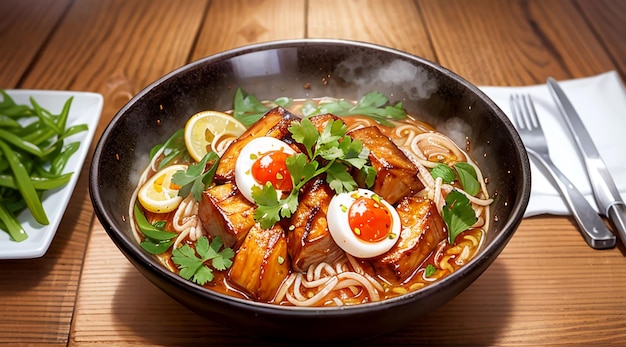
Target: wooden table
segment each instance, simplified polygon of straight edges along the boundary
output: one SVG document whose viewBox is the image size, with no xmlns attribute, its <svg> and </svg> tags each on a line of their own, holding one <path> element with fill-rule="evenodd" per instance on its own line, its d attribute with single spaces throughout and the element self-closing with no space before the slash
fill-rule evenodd
<svg viewBox="0 0 626 347">
<path fill-rule="evenodd" d="M 184 64 L 224 50 L 248 44 L 288 38 L 345 38 L 381 44 L 434 60 L 478 85 L 524 85 L 542 83 L 549 74 L 557 79 L 580 78 L 616 69 L 626 81 L 626 0 L 536 0 L 520 1 L 490 0 L 288 0 L 266 1 L 224 0 L 2 0 L 0 4 L 0 88 L 54 89 L 99 92 L 105 99 L 102 117 L 96 135 L 96 140 L 117 110 L 151 81 Z M 510 243 L 498 259 L 470 288 L 428 317 L 394 333 L 364 342 L 359 345 L 449 344 L 467 345 L 623 344 L 626 337 L 626 260 L 624 246 L 598 252 L 587 247 L 569 217 L 543 216 L 525 219 Z M 11 344 L 98 345 L 189 345 L 270 344 L 245 337 L 192 313 L 159 291 L 136 271 L 111 242 L 94 215 L 88 192 L 88 165 L 85 165 L 65 216 L 47 254 L 40 259 L 0 261 L 0 342 Z"/>
</svg>

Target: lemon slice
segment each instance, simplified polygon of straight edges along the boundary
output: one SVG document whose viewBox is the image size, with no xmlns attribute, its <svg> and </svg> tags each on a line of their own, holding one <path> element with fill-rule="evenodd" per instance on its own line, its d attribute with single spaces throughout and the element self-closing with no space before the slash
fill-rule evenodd
<svg viewBox="0 0 626 347">
<path fill-rule="evenodd" d="M 228 133 L 237 137 L 241 135 L 246 129 L 244 125 L 233 117 L 224 113 L 216 111 L 203 111 L 193 115 L 186 123 L 184 133 L 184 138 L 187 149 L 191 157 L 198 163 L 210 150 L 212 141 L 216 136 Z"/>
<path fill-rule="evenodd" d="M 138 199 L 142 206 L 147 210 L 154 213 L 165 213 L 170 212 L 177 208 L 183 199 L 178 193 L 180 187 L 171 182 L 172 177 L 178 170 L 187 170 L 187 165 L 172 165 L 161 170 L 148 179 L 145 183 L 139 190 L 138 195 Z"/>
</svg>

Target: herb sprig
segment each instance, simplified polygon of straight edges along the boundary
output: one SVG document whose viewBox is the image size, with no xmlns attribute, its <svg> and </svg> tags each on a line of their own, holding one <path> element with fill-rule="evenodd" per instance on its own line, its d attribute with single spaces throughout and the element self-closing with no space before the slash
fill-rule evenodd
<svg viewBox="0 0 626 347">
<path fill-rule="evenodd" d="M 431 173 L 434 178 L 441 177 L 443 182 L 448 184 L 454 182 L 458 178 L 464 190 L 470 195 L 475 196 L 480 190 L 480 185 L 477 178 L 477 174 L 473 166 L 465 162 L 458 162 L 453 165 L 454 170 L 448 165 L 440 163 L 431 170 Z"/>
<path fill-rule="evenodd" d="M 202 236 L 195 242 L 195 249 L 186 244 L 172 251 L 172 260 L 178 267 L 180 276 L 197 284 L 202 285 L 212 281 L 214 278 L 213 269 L 220 271 L 224 271 L 232 266 L 232 258 L 236 255 L 230 247 L 222 249 L 223 243 L 221 237 L 216 237 L 211 243 L 206 236 Z"/>
<path fill-rule="evenodd" d="M 179 191 L 179 196 L 185 197 L 189 195 L 189 193 L 193 194 L 196 201 L 200 201 L 201 195 L 205 188 L 211 184 L 219 163 L 219 156 L 214 152 L 208 152 L 199 162 L 188 166 L 186 171 L 180 170 L 175 173 L 172 177 L 172 183 L 182 186 Z M 206 169 L 207 163 L 211 163 L 209 169 Z"/>
<path fill-rule="evenodd" d="M 394 105 L 388 105 L 389 100 L 386 96 L 379 92 L 374 91 L 365 95 L 358 101 L 356 105 L 341 99 L 334 101 L 322 103 L 318 105 L 312 102 L 307 102 L 302 109 L 302 113 L 306 117 L 322 114 L 330 113 L 340 117 L 352 115 L 363 115 L 371 118 L 380 124 L 386 126 L 394 126 L 389 120 L 400 120 L 408 117 L 401 102 Z"/>
<path fill-rule="evenodd" d="M 282 199 L 278 198 L 276 191 L 271 183 L 265 184 L 262 188 L 252 187 L 252 196 L 258 206 L 255 212 L 255 218 L 260 224 L 262 228 L 269 228 L 281 219 L 290 217 L 297 210 L 299 190 L 308 182 L 314 178 L 324 174 L 329 185 L 336 193 L 354 190 L 358 185 L 348 170 L 355 168 L 365 176 L 365 181 L 368 187 L 372 187 L 375 177 L 375 169 L 368 162 L 369 151 L 360 140 L 354 140 L 346 135 L 347 127 L 343 122 L 331 120 L 320 133 L 310 120 L 306 118 L 300 122 L 296 122 L 288 128 L 294 140 L 305 147 L 306 153 L 299 153 L 286 159 L 287 168 L 292 178 L 293 188 L 287 197 Z"/>
<path fill-rule="evenodd" d="M 332 99 L 326 102 L 320 103 L 311 100 L 306 102 L 301 111 L 304 117 L 330 113 L 336 116 L 364 115 L 371 118 L 382 125 L 389 126 L 394 125 L 388 120 L 399 120 L 408 117 L 401 102 L 391 105 L 388 104 L 389 100 L 386 96 L 379 92 L 371 92 L 363 96 L 356 104 L 340 99 Z M 262 103 L 253 95 L 246 92 L 242 89 L 238 88 L 235 95 L 234 102 L 234 111 L 233 116 L 245 125 L 248 126 L 256 122 L 268 111 L 273 107 L 280 106 L 287 108 L 293 101 L 293 99 L 285 97 L 278 98 L 269 103 Z"/>
<path fill-rule="evenodd" d="M 449 243 L 452 244 L 458 235 L 472 226 L 477 220 L 477 218 L 468 198 L 462 193 L 455 189 L 449 193 L 445 199 L 446 203 L 442 211 L 442 216 L 448 227 Z"/>
<path fill-rule="evenodd" d="M 242 88 L 238 88 L 235 95 L 234 102 L 234 108 L 233 117 L 238 120 L 247 127 L 253 124 L 265 115 L 265 114 L 272 108 L 258 100 L 255 96 L 246 92 Z M 288 107 L 293 100 L 286 97 L 279 97 L 273 101 L 273 107 L 277 106 Z"/>
</svg>

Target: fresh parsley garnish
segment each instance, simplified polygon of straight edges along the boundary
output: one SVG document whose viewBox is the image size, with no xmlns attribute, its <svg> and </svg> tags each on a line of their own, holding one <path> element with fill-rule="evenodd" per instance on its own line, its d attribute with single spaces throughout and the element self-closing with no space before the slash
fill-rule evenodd
<svg viewBox="0 0 626 347">
<path fill-rule="evenodd" d="M 445 199 L 446 203 L 443 208 L 442 212 L 442 216 L 448 227 L 449 239 L 449 243 L 452 244 L 458 235 L 472 226 L 477 220 L 477 218 L 468 198 L 462 193 L 455 189 L 451 191 Z"/>
<path fill-rule="evenodd" d="M 362 171 L 369 188 L 373 185 L 376 172 L 368 162 L 369 151 L 360 140 L 354 140 L 347 135 L 347 126 L 341 121 L 331 120 L 320 133 L 310 120 L 306 118 L 299 122 L 295 122 L 288 128 L 294 140 L 304 146 L 306 153 L 300 153 L 286 158 L 286 165 L 292 178 L 293 188 L 289 195 L 283 199 L 279 199 L 274 188 L 271 183 L 267 183 L 263 188 L 252 187 L 252 195 L 258 207 L 255 213 L 255 218 L 260 224 L 262 228 L 268 228 L 272 226 L 282 218 L 288 218 L 295 212 L 298 206 L 298 192 L 308 182 L 314 178 L 324 174 L 329 185 L 336 193 L 340 193 L 353 190 L 358 186 L 350 172 L 352 168 Z"/>
<path fill-rule="evenodd" d="M 475 196 L 480 190 L 480 185 L 477 179 L 477 174 L 473 166 L 465 162 L 458 162 L 454 164 L 454 170 L 448 165 L 441 163 L 437 164 L 431 171 L 431 175 L 435 178 L 441 177 L 443 183 L 449 184 L 453 182 L 458 178 L 464 190 L 470 195 Z"/>
<path fill-rule="evenodd" d="M 223 245 L 221 237 L 216 237 L 211 243 L 206 236 L 203 236 L 195 242 L 195 250 L 187 244 L 172 251 L 172 260 L 178 268 L 180 276 L 197 284 L 202 285 L 212 281 L 214 277 L 213 270 L 223 271 L 231 267 L 234 255 L 234 251 L 230 248 L 221 249 Z"/>
<path fill-rule="evenodd" d="M 381 93 L 373 91 L 365 95 L 355 104 L 342 99 L 339 99 L 321 103 L 311 100 L 305 102 L 301 111 L 304 117 L 309 117 L 328 113 L 338 116 L 363 115 L 371 118 L 381 125 L 390 126 L 394 125 L 388 120 L 399 120 L 408 117 L 401 102 L 394 105 L 388 105 L 389 99 Z M 267 104 L 262 103 L 253 95 L 246 92 L 242 89 L 238 88 L 235 95 L 233 116 L 245 125 L 248 126 L 259 120 L 267 111 L 276 106 L 288 107 L 292 103 L 292 99 L 284 97 L 280 97 Z"/>
<path fill-rule="evenodd" d="M 302 110 L 304 116 L 309 117 L 314 115 L 330 113 L 338 116 L 363 115 L 371 118 L 380 124 L 386 126 L 394 126 L 389 120 L 399 120 L 408 117 L 401 102 L 394 105 L 388 105 L 388 98 L 381 93 L 373 91 L 365 95 L 358 101 L 356 105 L 341 99 L 336 101 L 322 103 L 318 105 L 311 103 L 306 103 Z"/>
<path fill-rule="evenodd" d="M 186 171 L 180 170 L 175 173 L 172 177 L 172 183 L 182 187 L 179 189 L 179 196 L 185 197 L 192 193 L 196 201 L 200 201 L 201 195 L 205 188 L 211 184 L 219 163 L 219 156 L 214 152 L 209 152 L 197 163 L 189 165 Z M 208 169 L 206 169 L 207 163 L 211 163 Z"/>
<path fill-rule="evenodd" d="M 267 106 L 260 101 L 253 95 L 246 92 L 242 89 L 238 88 L 235 94 L 234 103 L 234 108 L 233 117 L 238 120 L 247 127 L 253 124 L 265 115 L 271 108 Z M 273 107 L 278 106 L 287 107 L 291 104 L 292 99 L 285 97 L 279 97 L 273 101 Z"/>
</svg>

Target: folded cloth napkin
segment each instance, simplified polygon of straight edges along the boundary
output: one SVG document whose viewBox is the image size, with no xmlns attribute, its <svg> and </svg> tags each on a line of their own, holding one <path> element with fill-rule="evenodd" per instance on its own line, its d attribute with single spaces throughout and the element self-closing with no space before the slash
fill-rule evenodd
<svg viewBox="0 0 626 347">
<path fill-rule="evenodd" d="M 626 147 L 623 142 L 626 137 L 626 90 L 615 70 L 595 76 L 558 82 L 574 106 L 594 141 L 602 158 L 606 164 L 624 200 L 626 200 Z M 485 93 L 510 117 L 511 112 L 510 95 L 514 93 L 529 93 L 535 103 L 537 113 L 546 135 L 551 157 L 554 163 L 583 194 L 593 207 L 597 210 L 583 162 L 578 154 L 575 144 L 558 110 L 546 85 L 515 87 L 500 87 L 488 86 L 478 87 Z M 532 190 L 525 217 L 542 214 L 568 215 L 570 212 L 556 189 L 537 167 L 531 157 Z"/>
</svg>

